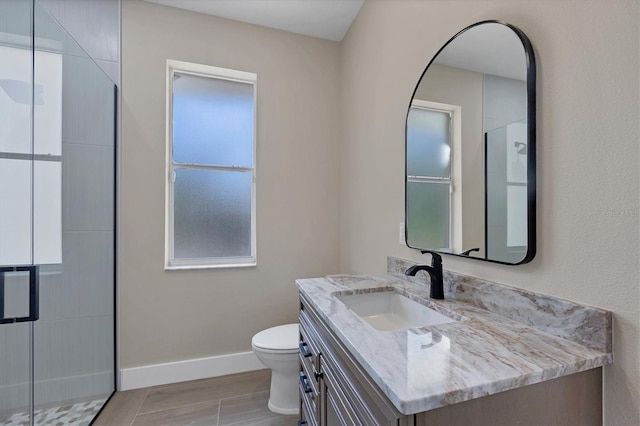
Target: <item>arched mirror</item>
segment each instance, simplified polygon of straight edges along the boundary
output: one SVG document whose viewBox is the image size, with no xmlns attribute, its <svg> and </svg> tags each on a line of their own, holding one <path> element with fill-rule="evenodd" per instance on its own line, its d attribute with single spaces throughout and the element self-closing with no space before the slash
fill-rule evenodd
<svg viewBox="0 0 640 426">
<path fill-rule="evenodd" d="M 467 27 L 449 40 L 429 63 L 415 87 L 408 111 L 406 125 L 405 236 L 408 247 L 506 264 L 523 264 L 533 259 L 536 250 L 535 111 L 535 62 L 533 50 L 527 36 L 514 26 L 497 21 L 483 21 Z"/>
</svg>

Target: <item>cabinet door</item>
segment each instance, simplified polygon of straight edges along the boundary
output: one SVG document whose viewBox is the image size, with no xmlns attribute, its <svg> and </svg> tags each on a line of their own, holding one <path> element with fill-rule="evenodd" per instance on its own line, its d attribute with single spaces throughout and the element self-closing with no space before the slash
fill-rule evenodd
<svg viewBox="0 0 640 426">
<path fill-rule="evenodd" d="M 363 424 L 353 409 L 350 403 L 338 385 L 331 371 L 323 371 L 323 378 L 321 382 L 322 407 L 321 412 L 321 424 L 325 426 L 333 426 L 342 425 L 347 426 Z"/>
<path fill-rule="evenodd" d="M 325 422 L 322 424 L 329 425 L 345 425 L 347 424 L 343 418 L 335 401 L 331 392 L 328 392 L 326 396 Z"/>
<path fill-rule="evenodd" d="M 300 419 L 298 422 L 299 426 L 305 425 L 312 426 L 318 426 L 317 413 L 312 411 L 307 403 L 304 398 L 304 395 L 301 394 L 300 407 Z"/>
</svg>

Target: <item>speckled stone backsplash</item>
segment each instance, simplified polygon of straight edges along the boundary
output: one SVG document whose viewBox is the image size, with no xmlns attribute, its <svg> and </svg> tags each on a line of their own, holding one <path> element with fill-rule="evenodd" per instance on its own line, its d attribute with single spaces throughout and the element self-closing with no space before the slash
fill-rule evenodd
<svg viewBox="0 0 640 426">
<path fill-rule="evenodd" d="M 533 326 L 545 332 L 583 345 L 589 348 L 608 353 L 612 352 L 612 312 L 537 293 L 460 274 L 455 272 L 443 270 L 445 297 L 464 301 L 481 308 L 529 326 Z M 404 270 L 418 263 L 390 256 L 387 259 L 387 273 L 395 277 L 418 283 L 429 285 L 429 275 L 421 271 L 416 277 L 404 276 Z"/>
</svg>

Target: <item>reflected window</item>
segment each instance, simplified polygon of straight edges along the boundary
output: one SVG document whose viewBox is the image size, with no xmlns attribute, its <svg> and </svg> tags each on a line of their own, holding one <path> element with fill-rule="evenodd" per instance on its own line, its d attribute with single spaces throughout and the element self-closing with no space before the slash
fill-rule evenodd
<svg viewBox="0 0 640 426">
<path fill-rule="evenodd" d="M 407 122 L 407 187 L 407 225 L 408 244 L 412 247 L 429 247 L 445 251 L 451 250 L 451 198 L 452 188 L 451 145 L 451 112 L 429 108 L 420 104 L 420 101 L 414 101 L 409 111 Z"/>
<path fill-rule="evenodd" d="M 62 58 L 60 54 L 8 46 L 0 46 L 0 265 L 42 264 L 60 264 L 62 260 L 61 166 L 62 160 Z"/>
<path fill-rule="evenodd" d="M 169 173 L 167 244 L 167 268 L 187 268 L 225 266 L 252 266 L 256 264 L 255 245 L 255 114 L 256 74 L 175 61 L 168 61 L 169 95 L 168 169 Z"/>
</svg>

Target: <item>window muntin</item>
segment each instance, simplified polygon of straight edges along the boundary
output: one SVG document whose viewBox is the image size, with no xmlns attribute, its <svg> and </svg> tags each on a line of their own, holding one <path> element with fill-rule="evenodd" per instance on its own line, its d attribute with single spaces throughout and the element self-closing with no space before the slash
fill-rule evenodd
<svg viewBox="0 0 640 426">
<path fill-rule="evenodd" d="M 252 266 L 256 265 L 255 238 L 255 132 L 256 74 L 175 61 L 168 61 L 168 142 L 167 151 L 169 180 L 167 195 L 167 232 L 166 265 L 167 269 Z"/>
</svg>

